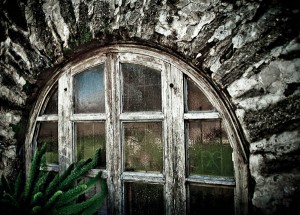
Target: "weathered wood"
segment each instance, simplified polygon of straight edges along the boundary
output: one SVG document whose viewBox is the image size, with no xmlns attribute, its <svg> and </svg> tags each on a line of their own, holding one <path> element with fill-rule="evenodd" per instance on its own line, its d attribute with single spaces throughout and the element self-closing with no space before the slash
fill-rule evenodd
<svg viewBox="0 0 300 215">
<path fill-rule="evenodd" d="M 200 176 L 196 176 L 192 175 L 194 176 L 189 176 L 186 180 L 187 182 L 198 183 L 204 184 L 217 185 L 222 185 L 235 186 L 236 184 L 235 179 L 233 178 L 216 177 Z"/>
<path fill-rule="evenodd" d="M 164 116 L 162 112 L 130 112 L 126 113 L 122 113 L 120 117 L 120 120 L 125 121 L 135 121 L 137 120 L 142 121 L 161 120 L 165 117 Z"/>
<path fill-rule="evenodd" d="M 105 72 L 106 82 L 105 86 L 106 96 L 106 104 L 105 106 L 107 111 L 106 124 L 106 146 L 107 152 L 106 156 L 107 164 L 107 174 L 108 194 L 109 204 L 108 206 L 111 214 L 122 214 L 122 195 L 121 173 L 122 169 L 121 162 L 122 157 L 121 148 L 121 141 L 120 122 L 119 118 L 121 110 L 120 109 L 120 100 L 121 102 L 120 94 L 119 71 L 119 62 L 115 54 L 108 54 L 106 64 Z"/>
<path fill-rule="evenodd" d="M 235 186 L 235 205 L 237 214 L 248 214 L 243 208 L 247 208 L 248 192 L 247 185 L 248 169 L 243 148 L 239 138 L 238 129 L 234 124 L 225 102 L 219 96 L 215 88 L 211 87 L 209 82 L 185 63 L 164 53 L 156 52 L 152 49 L 147 50 L 130 45 L 125 46 L 113 46 L 95 51 L 96 55 L 85 56 L 81 61 L 71 62 L 54 77 L 58 80 L 58 115 L 39 115 L 47 96 L 53 87 L 55 80 L 47 87 L 37 105 L 37 111 L 31 125 L 31 135 L 27 141 L 29 151 L 34 147 L 34 129 L 37 122 L 58 121 L 59 162 L 61 167 L 48 165 L 49 170 L 64 170 L 70 163 L 75 161 L 76 147 L 73 123 L 81 121 L 100 121 L 105 122 L 106 130 L 106 158 L 107 164 L 102 177 L 107 179 L 109 196 L 108 201 L 109 210 L 113 214 L 124 214 L 124 182 L 138 182 L 160 184 L 164 186 L 165 211 L 167 215 L 174 214 L 186 214 L 188 195 L 186 188 L 188 183 L 195 183 L 207 185 Z M 186 133 L 183 120 L 208 119 L 219 119 L 223 120 L 225 129 L 234 152 L 234 159 L 235 179 L 198 176 L 187 176 L 188 157 L 186 152 L 187 148 L 185 137 Z M 144 172 L 133 172 L 125 171 L 124 164 L 124 139 L 122 122 L 162 122 L 164 151 L 163 158 L 164 167 L 162 173 Z M 125 62 L 147 66 L 161 71 L 162 95 L 162 111 L 128 112 L 122 113 L 122 85 L 121 64 Z M 105 80 L 105 107 L 106 113 L 95 113 L 73 114 L 73 77 L 77 74 L 99 64 L 104 64 Z M 216 111 L 199 111 L 184 113 L 185 98 L 184 79 L 185 75 L 191 78 L 204 93 L 216 109 Z M 95 176 L 100 170 L 96 169 L 89 172 L 88 176 Z"/>
<path fill-rule="evenodd" d="M 90 113 L 88 114 L 74 114 L 69 118 L 73 121 L 92 121 L 99 120 L 97 121 L 102 120 L 106 120 L 106 114 L 104 113 Z"/>
<path fill-rule="evenodd" d="M 58 121 L 58 115 L 54 114 L 56 115 L 52 114 L 54 115 L 46 115 L 38 116 L 36 120 L 41 122 L 44 121 Z"/>
<path fill-rule="evenodd" d="M 193 112 L 189 112 L 184 114 L 184 118 L 185 120 L 202 119 L 216 119 L 220 118 L 220 116 L 219 112 L 197 112 L 191 113 Z"/>
<path fill-rule="evenodd" d="M 58 144 L 58 151 L 59 159 L 60 171 L 66 170 L 69 165 L 74 161 L 73 140 L 72 133 L 73 135 L 72 127 L 72 123 L 70 119 L 71 115 L 72 107 L 72 86 L 71 81 L 70 70 L 67 70 L 58 81 L 59 86 L 58 87 Z"/>
<path fill-rule="evenodd" d="M 122 180 L 129 181 L 139 182 L 150 183 L 158 183 L 163 184 L 165 181 L 164 175 L 162 174 L 156 173 L 158 174 L 152 173 L 134 172 L 123 172 L 122 175 Z"/>
</svg>

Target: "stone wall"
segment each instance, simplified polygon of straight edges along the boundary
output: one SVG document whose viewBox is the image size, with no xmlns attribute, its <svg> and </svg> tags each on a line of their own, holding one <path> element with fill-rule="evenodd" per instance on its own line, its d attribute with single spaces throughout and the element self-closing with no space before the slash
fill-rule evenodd
<svg viewBox="0 0 300 215">
<path fill-rule="evenodd" d="M 209 75 L 213 83 L 219 86 L 230 100 L 245 134 L 249 149 L 249 164 L 252 184 L 250 195 L 250 203 L 255 214 L 278 214 L 299 209 L 300 189 L 300 48 L 300 9 L 297 5 L 297 1 L 289 0 L 172 0 L 2 0 L 0 4 L 0 146 L 0 174 L 14 176 L 15 171 L 23 167 L 23 158 L 24 138 L 29 115 L 40 88 L 51 72 L 79 54 L 91 48 L 116 43 L 132 43 L 145 44 L 176 53 L 183 59 Z"/>
</svg>

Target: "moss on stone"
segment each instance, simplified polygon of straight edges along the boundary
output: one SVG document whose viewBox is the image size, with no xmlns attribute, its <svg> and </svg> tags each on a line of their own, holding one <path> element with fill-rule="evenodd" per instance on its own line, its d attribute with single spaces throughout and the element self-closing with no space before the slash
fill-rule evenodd
<svg viewBox="0 0 300 215">
<path fill-rule="evenodd" d="M 295 128 L 299 128 L 300 124 L 300 94 L 291 96 L 275 104 L 269 106 L 261 110 L 250 110 L 245 113 L 244 121 L 246 126 L 249 131 L 250 137 L 252 141 L 256 141 L 260 139 L 269 137 L 274 134 L 282 132 L 288 130 L 294 130 Z"/>
</svg>

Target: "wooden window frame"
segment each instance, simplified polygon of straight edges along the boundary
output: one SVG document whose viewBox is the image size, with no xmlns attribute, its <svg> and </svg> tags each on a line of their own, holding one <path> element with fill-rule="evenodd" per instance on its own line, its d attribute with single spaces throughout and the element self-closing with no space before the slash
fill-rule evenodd
<svg viewBox="0 0 300 215">
<path fill-rule="evenodd" d="M 28 172 L 34 149 L 37 145 L 34 141 L 35 129 L 39 122 L 53 121 L 58 123 L 59 165 L 49 165 L 47 169 L 55 171 L 64 171 L 75 159 L 73 123 L 81 121 L 104 121 L 106 126 L 106 157 L 107 165 L 106 170 L 102 170 L 108 183 L 109 197 L 109 202 L 114 202 L 109 209 L 111 214 L 123 214 L 124 207 L 123 194 L 123 182 L 151 182 L 165 185 L 165 191 L 173 191 L 165 195 L 165 214 L 186 214 L 186 184 L 192 182 L 218 185 L 235 186 L 235 214 L 248 214 L 248 180 L 249 176 L 248 163 L 248 155 L 243 134 L 228 99 L 217 86 L 213 84 L 208 76 L 203 72 L 196 69 L 177 57 L 163 51 L 148 47 L 137 45 L 123 45 L 110 46 L 93 50 L 85 55 L 81 56 L 80 61 L 76 60 L 68 63 L 62 69 L 58 69 L 42 90 L 31 113 L 25 145 L 26 159 L 26 172 Z M 204 119 L 217 119 L 221 117 L 233 151 L 234 176 L 235 180 L 223 178 L 209 178 L 202 176 L 186 176 L 186 147 L 184 133 L 184 126 L 185 120 Z M 162 121 L 164 148 L 164 173 L 137 173 L 123 171 L 122 162 L 113 162 L 117 159 L 123 160 L 121 130 L 123 122 L 132 122 L 137 121 Z M 121 92 L 120 63 L 136 63 L 162 71 L 162 111 L 138 113 L 121 113 Z M 72 78 L 78 73 L 102 63 L 104 64 L 105 90 L 105 105 L 106 113 L 92 114 L 74 114 L 72 110 L 73 104 L 72 94 L 73 90 Z M 192 112 L 184 113 L 184 76 L 188 76 L 202 91 L 216 109 L 212 111 Z M 58 81 L 58 115 L 39 115 L 47 100 L 47 95 Z M 95 175 L 99 170 L 92 170 L 89 175 Z M 177 165 L 171 165 L 176 156 Z M 174 129 L 168 129 L 168 125 L 172 125 Z"/>
</svg>

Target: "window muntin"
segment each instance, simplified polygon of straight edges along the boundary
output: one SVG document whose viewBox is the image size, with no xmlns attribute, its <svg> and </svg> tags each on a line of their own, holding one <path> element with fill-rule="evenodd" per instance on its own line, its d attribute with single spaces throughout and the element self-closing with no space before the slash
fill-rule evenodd
<svg viewBox="0 0 300 215">
<path fill-rule="evenodd" d="M 201 110 L 189 108 L 187 102 L 189 99 L 187 92 L 188 88 L 186 82 L 190 81 L 195 82 L 194 78 L 187 81 L 193 73 L 186 75 L 184 72 L 184 79 L 182 79 L 184 70 L 180 66 L 176 67 L 160 54 L 163 60 L 148 56 L 142 54 L 122 53 L 118 54 L 106 54 L 107 58 L 101 56 L 100 60 L 91 59 L 88 69 L 100 64 L 99 61 L 105 62 L 104 71 L 105 103 L 105 113 L 74 113 L 72 101 L 74 103 L 73 94 L 74 90 L 68 91 L 74 87 L 73 85 L 69 86 L 68 83 L 74 83 L 72 78 L 86 70 L 84 64 L 74 66 L 75 69 L 67 70 L 74 76 L 66 74 L 59 79 L 59 100 L 62 101 L 63 95 L 68 95 L 72 99 L 67 98 L 64 102 L 63 109 L 59 109 L 58 116 L 42 115 L 37 118 L 38 121 L 49 121 L 58 122 L 61 133 L 69 130 L 72 134 L 68 133 L 68 138 L 72 144 L 58 145 L 62 148 L 67 147 L 72 147 L 74 157 L 70 157 L 71 162 L 76 160 L 76 136 L 74 136 L 75 124 L 83 121 L 87 122 L 98 121 L 105 123 L 106 129 L 106 148 L 111 149 L 106 152 L 107 162 L 105 173 L 112 181 L 108 180 L 108 183 L 110 195 L 114 195 L 115 202 L 108 201 L 111 212 L 126 213 L 126 209 L 125 196 L 119 193 L 124 193 L 125 185 L 132 182 L 158 185 L 163 187 L 165 214 L 173 214 L 178 208 L 182 208 L 181 211 L 190 211 L 190 184 L 201 185 L 210 185 L 221 184 L 226 187 L 235 187 L 235 182 L 233 177 L 224 180 L 224 177 L 214 177 L 198 174 L 188 174 L 188 142 L 186 139 L 188 133 L 185 124 L 194 120 L 218 119 L 224 116 L 215 110 L 220 108 L 207 108 L 213 110 Z M 152 122 L 162 122 L 163 150 L 163 172 L 143 171 L 130 172 L 125 170 L 124 147 L 124 140 L 122 136 L 123 123 L 147 123 Z M 135 64 L 139 59 L 139 64 L 151 68 L 152 64 L 154 69 L 161 72 L 161 89 L 162 110 L 158 112 L 154 111 L 122 112 L 122 103 L 117 101 L 122 101 L 122 75 L 121 65 L 126 63 L 129 64 Z M 62 112 L 70 112 L 65 115 L 68 121 L 61 120 Z M 202 79 L 197 79 L 197 84 L 203 84 Z M 176 198 L 169 195 L 173 192 L 177 193 Z M 115 166 L 116 157 L 121 162 Z M 173 179 L 180 183 L 176 184 L 171 184 Z M 177 78 L 175 74 L 181 74 Z M 184 204 L 186 198 L 188 204 Z M 169 209 L 175 205 L 175 209 Z M 58 138 L 59 143 L 62 138 Z M 60 163 L 63 168 L 64 163 Z"/>
</svg>

